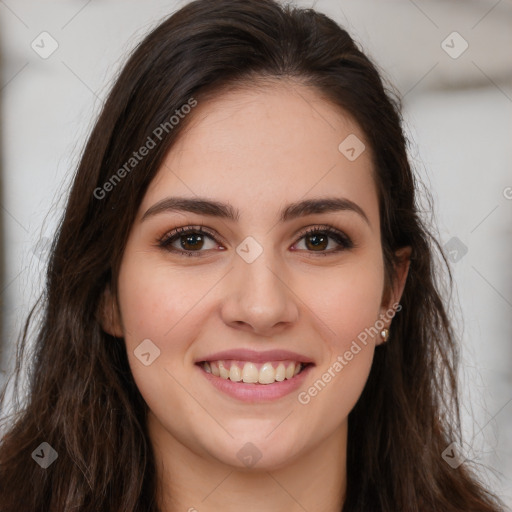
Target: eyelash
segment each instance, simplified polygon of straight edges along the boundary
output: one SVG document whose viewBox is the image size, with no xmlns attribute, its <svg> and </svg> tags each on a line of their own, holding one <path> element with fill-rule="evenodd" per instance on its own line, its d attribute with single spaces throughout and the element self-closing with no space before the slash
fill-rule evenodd
<svg viewBox="0 0 512 512">
<path fill-rule="evenodd" d="M 207 251 L 188 251 L 171 247 L 172 243 L 183 236 L 190 234 L 195 234 L 206 235 L 211 238 L 216 242 L 215 236 L 210 230 L 206 229 L 202 226 L 197 226 L 179 227 L 167 233 L 162 237 L 157 240 L 158 247 L 183 256 L 192 257 L 201 257 L 201 253 Z M 305 251 L 320 256 L 326 256 L 330 254 L 338 253 L 345 250 L 354 248 L 356 246 L 349 237 L 343 233 L 329 226 L 314 226 L 301 231 L 297 236 L 299 237 L 297 242 L 306 237 L 315 234 L 326 234 L 342 247 L 328 251 Z"/>
</svg>

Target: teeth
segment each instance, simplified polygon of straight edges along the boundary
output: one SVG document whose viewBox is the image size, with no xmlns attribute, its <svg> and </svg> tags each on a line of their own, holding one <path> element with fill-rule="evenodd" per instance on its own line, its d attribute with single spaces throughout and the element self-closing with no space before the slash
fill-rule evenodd
<svg viewBox="0 0 512 512">
<path fill-rule="evenodd" d="M 241 371 L 239 367 L 235 365 L 231 365 L 229 373 L 229 378 L 231 381 L 238 382 L 242 380 Z"/>
<path fill-rule="evenodd" d="M 229 371 L 224 365 L 221 360 L 218 365 L 219 366 L 220 376 L 221 378 L 228 379 L 229 377 Z"/>
<path fill-rule="evenodd" d="M 213 361 L 211 362 L 203 362 L 202 366 L 205 371 L 223 379 L 228 379 L 235 382 L 270 384 L 292 378 L 302 370 L 304 366 L 302 363 L 294 362 L 274 362 L 276 363 L 268 362 L 262 364 L 258 371 L 258 365 L 254 363 L 240 361 L 236 362 L 232 361 L 230 365 L 223 361 Z"/>
<path fill-rule="evenodd" d="M 242 378 L 243 382 L 248 383 L 254 383 L 258 382 L 259 374 L 258 370 L 254 364 L 252 363 L 246 363 L 243 368 L 242 374 Z"/>
<path fill-rule="evenodd" d="M 276 370 L 275 379 L 277 381 L 281 381 L 285 380 L 285 365 L 282 363 L 280 363 L 277 368 Z"/>
<path fill-rule="evenodd" d="M 213 375 L 218 377 L 220 375 L 219 371 L 219 367 L 214 363 L 210 364 L 211 372 Z M 208 364 L 207 362 L 206 364 Z"/>
<path fill-rule="evenodd" d="M 271 363 L 265 363 L 261 368 L 259 372 L 258 381 L 261 384 L 269 384 L 275 382 L 276 378 L 276 371 L 273 367 Z"/>
</svg>

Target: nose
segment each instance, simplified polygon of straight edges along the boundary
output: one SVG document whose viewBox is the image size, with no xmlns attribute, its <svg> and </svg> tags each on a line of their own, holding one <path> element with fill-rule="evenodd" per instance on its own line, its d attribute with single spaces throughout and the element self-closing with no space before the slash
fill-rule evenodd
<svg viewBox="0 0 512 512">
<path fill-rule="evenodd" d="M 229 274 L 225 292 L 225 300 L 222 307 L 221 316 L 226 325 L 266 337 L 272 336 L 294 324 L 299 317 L 299 299 L 293 290 L 287 273 L 272 256 L 270 250 L 264 250 L 258 258 L 250 263 L 237 255 L 234 260 L 234 267 Z"/>
</svg>

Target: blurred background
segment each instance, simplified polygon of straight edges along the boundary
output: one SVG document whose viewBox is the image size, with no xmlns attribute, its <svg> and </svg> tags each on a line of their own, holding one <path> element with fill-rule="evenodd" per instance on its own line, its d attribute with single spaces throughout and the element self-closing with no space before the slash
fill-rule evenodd
<svg viewBox="0 0 512 512">
<path fill-rule="evenodd" d="M 417 173 L 435 198 L 434 210 L 427 212 L 451 265 L 455 280 L 453 319 L 461 339 L 461 382 L 465 444 L 463 453 L 478 467 L 484 480 L 512 509 L 512 92 L 512 0 L 324 0 L 292 3 L 321 10 L 346 28 L 378 66 L 403 98 L 405 126 L 410 142 L 410 157 Z M 166 0 L 137 1 L 133 0 L 72 1 L 0 0 L 0 299 L 1 303 L 0 387 L 13 369 L 16 341 L 24 321 L 41 290 L 49 244 L 60 217 L 81 150 L 114 77 L 130 51 L 142 37 L 162 19 L 187 2 Z"/>
</svg>

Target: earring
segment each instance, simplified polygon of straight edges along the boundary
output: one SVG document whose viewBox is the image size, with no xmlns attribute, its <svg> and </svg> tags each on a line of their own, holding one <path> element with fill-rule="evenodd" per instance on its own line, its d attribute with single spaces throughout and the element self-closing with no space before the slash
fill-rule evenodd
<svg viewBox="0 0 512 512">
<path fill-rule="evenodd" d="M 386 328 L 381 330 L 380 334 L 383 341 L 383 342 L 387 342 L 389 337 L 389 329 Z"/>
</svg>

